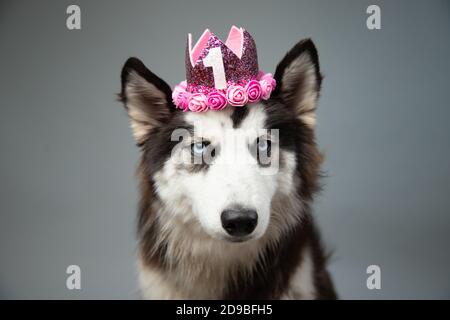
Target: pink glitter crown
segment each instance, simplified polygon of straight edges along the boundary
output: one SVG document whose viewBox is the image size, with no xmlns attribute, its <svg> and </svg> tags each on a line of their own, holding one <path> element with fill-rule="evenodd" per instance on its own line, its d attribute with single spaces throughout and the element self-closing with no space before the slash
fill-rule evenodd
<svg viewBox="0 0 450 320">
<path fill-rule="evenodd" d="M 175 86 L 172 96 L 174 104 L 184 111 L 202 112 L 209 110 L 220 110 L 228 106 L 242 106 L 246 104 L 268 99 L 275 86 L 275 81 L 270 73 L 266 74 L 258 69 L 258 64 L 256 46 L 254 40 L 246 30 L 233 26 L 230 30 L 227 40 L 224 44 L 218 37 L 206 29 L 195 45 L 192 48 L 192 35 L 188 33 L 188 41 L 186 51 L 186 80 Z"/>
</svg>

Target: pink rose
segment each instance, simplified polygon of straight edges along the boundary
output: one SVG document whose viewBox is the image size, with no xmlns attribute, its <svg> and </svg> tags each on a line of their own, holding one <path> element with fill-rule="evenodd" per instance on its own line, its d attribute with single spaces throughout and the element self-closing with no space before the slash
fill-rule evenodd
<svg viewBox="0 0 450 320">
<path fill-rule="evenodd" d="M 273 77 L 272 73 L 266 73 L 262 75 L 261 75 L 259 79 L 260 80 L 265 80 L 274 88 L 275 88 L 276 82 L 274 78 Z"/>
<path fill-rule="evenodd" d="M 272 88 L 267 80 L 260 80 L 260 84 L 262 89 L 262 99 L 266 100 L 269 99 L 272 89 Z"/>
<path fill-rule="evenodd" d="M 200 93 L 193 93 L 190 97 L 188 103 L 188 109 L 194 112 L 203 112 L 207 110 L 208 108 L 207 102 L 207 98 L 204 94 Z"/>
<path fill-rule="evenodd" d="M 180 84 L 176 85 L 174 89 L 173 90 L 172 95 L 172 99 L 173 99 L 175 103 L 175 101 L 177 97 L 180 92 L 186 92 L 187 85 L 186 81 L 182 81 Z"/>
<path fill-rule="evenodd" d="M 265 100 L 269 99 L 271 93 L 274 89 L 276 85 L 276 82 L 271 73 L 268 73 L 264 74 L 259 74 L 260 83 L 262 90 L 262 98 Z"/>
<path fill-rule="evenodd" d="M 259 100 L 262 94 L 262 89 L 260 84 L 259 81 L 254 80 L 250 80 L 252 81 L 248 82 L 245 88 L 246 94 L 247 92 L 249 102 L 255 102 Z"/>
<path fill-rule="evenodd" d="M 187 111 L 188 109 L 188 104 L 190 96 L 191 95 L 187 92 L 180 92 L 174 102 L 176 106 L 184 111 Z"/>
<path fill-rule="evenodd" d="M 248 101 L 248 97 L 246 92 L 242 86 L 238 85 L 232 85 L 228 87 L 226 95 L 229 103 L 234 106 L 244 106 Z"/>
<path fill-rule="evenodd" d="M 212 110 L 220 110 L 224 108 L 226 106 L 227 102 L 226 96 L 222 93 L 217 91 L 212 91 L 214 92 L 209 93 L 207 101 L 207 103 Z"/>
<path fill-rule="evenodd" d="M 187 85 L 186 81 L 182 81 L 180 84 L 176 85 L 172 93 L 172 99 L 174 103 L 176 106 L 184 111 L 186 111 L 188 107 L 188 102 L 190 95 L 186 90 Z"/>
</svg>

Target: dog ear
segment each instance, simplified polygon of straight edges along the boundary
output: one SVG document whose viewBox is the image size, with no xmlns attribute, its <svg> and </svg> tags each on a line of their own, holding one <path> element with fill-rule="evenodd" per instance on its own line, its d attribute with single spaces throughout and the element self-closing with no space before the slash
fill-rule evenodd
<svg viewBox="0 0 450 320">
<path fill-rule="evenodd" d="M 274 94 L 282 99 L 288 107 L 293 108 L 296 116 L 307 125 L 314 127 L 316 120 L 315 110 L 321 86 L 322 77 L 320 73 L 319 63 L 317 51 L 313 42 L 309 39 L 304 39 L 295 45 L 285 56 L 277 66 L 274 78 L 277 84 Z"/>
<path fill-rule="evenodd" d="M 169 85 L 153 73 L 138 59 L 132 57 L 127 60 L 121 72 L 121 92 L 118 97 L 124 104 L 130 118 L 133 135 L 138 145 L 141 145 L 145 140 L 150 130 L 159 126 L 167 121 L 175 109 L 171 99 L 171 95 L 172 91 Z"/>
</svg>

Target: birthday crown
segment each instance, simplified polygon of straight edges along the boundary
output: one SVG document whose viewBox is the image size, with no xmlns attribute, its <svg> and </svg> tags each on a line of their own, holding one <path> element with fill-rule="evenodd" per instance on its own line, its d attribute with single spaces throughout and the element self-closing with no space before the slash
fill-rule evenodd
<svg viewBox="0 0 450 320">
<path fill-rule="evenodd" d="M 188 33 L 188 38 L 186 50 L 186 80 L 175 86 L 172 95 L 173 101 L 176 106 L 184 111 L 203 112 L 209 110 L 220 110 L 228 106 L 240 107 L 250 103 L 268 99 L 276 84 L 272 74 L 259 71 L 256 47 L 254 40 L 246 30 L 232 26 L 225 44 L 207 28 L 193 47 L 192 45 L 192 35 Z"/>
</svg>

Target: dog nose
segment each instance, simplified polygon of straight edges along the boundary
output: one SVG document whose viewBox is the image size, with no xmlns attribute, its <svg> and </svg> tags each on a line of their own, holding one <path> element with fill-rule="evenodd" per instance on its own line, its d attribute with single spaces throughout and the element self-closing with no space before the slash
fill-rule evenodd
<svg viewBox="0 0 450 320">
<path fill-rule="evenodd" d="M 223 227 L 229 235 L 236 237 L 240 237 L 248 235 L 252 233 L 255 228 L 257 224 L 258 216 L 256 210 L 240 209 L 226 209 L 221 214 L 221 221 Z"/>
</svg>

